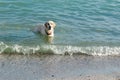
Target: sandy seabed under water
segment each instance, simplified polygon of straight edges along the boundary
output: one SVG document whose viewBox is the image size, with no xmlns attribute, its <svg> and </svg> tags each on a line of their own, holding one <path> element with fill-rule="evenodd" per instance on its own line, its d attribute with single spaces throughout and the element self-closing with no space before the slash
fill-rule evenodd
<svg viewBox="0 0 120 80">
<path fill-rule="evenodd" d="M 0 80 L 120 80 L 120 57 L 118 56 L 106 56 L 102 57 L 96 56 L 76 55 L 71 56 L 67 55 L 38 55 L 23 55 L 11 54 L 13 55 L 5 54 L 1 54 L 0 57 Z"/>
</svg>

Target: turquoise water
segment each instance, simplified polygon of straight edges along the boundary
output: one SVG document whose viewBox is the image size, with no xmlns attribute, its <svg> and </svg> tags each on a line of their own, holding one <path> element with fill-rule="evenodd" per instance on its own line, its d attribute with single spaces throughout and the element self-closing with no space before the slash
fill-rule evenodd
<svg viewBox="0 0 120 80">
<path fill-rule="evenodd" d="M 0 0 L 0 53 L 11 52 L 22 53 L 27 54 L 40 52 L 38 53 L 49 53 L 49 51 L 55 54 L 59 54 L 70 53 L 70 54 L 77 53 L 82 53 L 96 55 L 119 55 L 120 53 L 120 0 L 68 0 L 23 0 L 25 1 L 19 0 Z M 52 43 L 49 43 L 45 37 L 39 34 L 35 34 L 30 30 L 32 29 L 38 25 L 44 23 L 49 20 L 52 20 L 56 22 L 57 25 L 55 29 L 55 35 L 54 39 Z"/>
</svg>

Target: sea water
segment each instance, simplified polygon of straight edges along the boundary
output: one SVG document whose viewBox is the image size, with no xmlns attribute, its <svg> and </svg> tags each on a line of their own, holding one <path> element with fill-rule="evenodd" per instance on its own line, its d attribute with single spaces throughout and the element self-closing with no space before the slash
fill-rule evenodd
<svg viewBox="0 0 120 80">
<path fill-rule="evenodd" d="M 47 54 L 51 53 L 56 54 L 78 54 L 80 53 L 90 55 L 119 55 L 120 53 L 120 0 L 0 0 L 0 53 L 19 53 L 28 54 L 43 53 L 43 54 L 47 53 Z M 51 20 L 53 20 L 57 25 L 55 29 L 55 34 L 54 38 L 51 43 L 48 40 L 45 36 L 32 32 L 32 28 L 33 29 L 40 24 L 44 24 L 45 22 Z"/>
</svg>

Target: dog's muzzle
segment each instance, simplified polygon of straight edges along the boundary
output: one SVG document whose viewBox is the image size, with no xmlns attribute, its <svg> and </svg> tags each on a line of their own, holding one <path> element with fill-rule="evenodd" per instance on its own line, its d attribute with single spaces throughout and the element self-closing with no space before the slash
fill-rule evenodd
<svg viewBox="0 0 120 80">
<path fill-rule="evenodd" d="M 47 32 L 45 29 L 45 31 L 47 35 L 51 35 L 51 32 Z"/>
</svg>

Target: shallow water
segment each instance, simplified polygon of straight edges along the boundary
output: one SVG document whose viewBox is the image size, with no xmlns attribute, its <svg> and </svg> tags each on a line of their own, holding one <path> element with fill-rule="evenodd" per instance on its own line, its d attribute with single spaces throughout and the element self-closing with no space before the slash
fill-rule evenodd
<svg viewBox="0 0 120 80">
<path fill-rule="evenodd" d="M 81 0 L 70 0 L 72 1 L 67 0 L 63 1 L 59 0 L 50 0 L 52 1 L 44 0 L 27 0 L 23 1 L 19 0 L 1 0 L 0 3 L 0 53 L 11 52 L 28 54 L 31 53 L 49 53 L 49 50 L 50 51 L 55 54 L 62 54 L 67 53 L 71 54 L 76 53 L 84 53 L 92 55 L 119 55 L 120 53 L 120 4 L 120 0 L 103 0 L 99 1 L 95 0 L 89 0 L 85 1 Z M 42 36 L 43 35 L 33 33 L 31 30 L 32 29 L 39 24 L 42 24 L 48 20 L 52 20 L 56 22 L 57 26 L 55 30 L 55 36 L 53 42 L 51 43 L 48 42 L 46 37 Z"/>
</svg>

